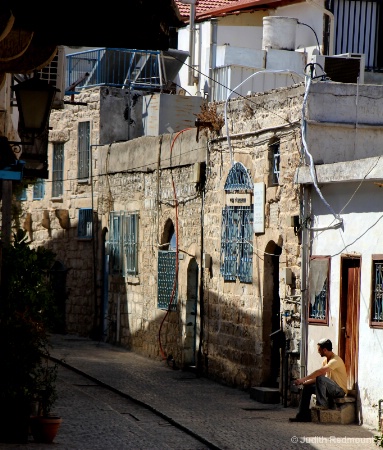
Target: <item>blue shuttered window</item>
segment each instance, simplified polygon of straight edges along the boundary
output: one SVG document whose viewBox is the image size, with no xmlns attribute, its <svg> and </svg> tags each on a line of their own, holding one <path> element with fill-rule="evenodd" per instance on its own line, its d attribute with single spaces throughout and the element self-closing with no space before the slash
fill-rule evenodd
<svg viewBox="0 0 383 450">
<path fill-rule="evenodd" d="M 108 249 L 112 273 L 118 273 L 124 275 L 138 275 L 138 212 L 126 212 L 122 211 L 118 212 L 110 212 L 109 223 L 109 232 Z"/>
<path fill-rule="evenodd" d="M 53 158 L 52 181 L 52 197 L 61 197 L 63 194 L 63 185 L 64 153 L 64 144 L 60 143 L 54 143 L 53 146 Z"/>
<path fill-rule="evenodd" d="M 222 211 L 221 236 L 221 243 L 220 262 L 221 274 L 225 281 L 234 281 L 238 278 L 243 283 L 252 283 L 253 259 L 253 206 L 236 206 L 226 205 Z M 225 185 L 225 189 L 226 193 L 237 194 L 243 193 L 248 194 L 252 192 L 253 186 L 250 176 L 245 167 L 240 163 L 236 163 L 231 169 L 228 175 Z"/>
<path fill-rule="evenodd" d="M 86 122 L 80 122 L 78 125 L 78 179 L 86 179 L 89 177 L 90 147 L 90 122 L 88 121 Z"/>
<path fill-rule="evenodd" d="M 93 235 L 93 230 L 92 232 L 93 224 L 93 213 L 92 209 L 87 208 L 83 208 L 79 210 L 78 230 L 77 237 L 81 239 L 91 239 Z"/>
<path fill-rule="evenodd" d="M 42 179 L 37 179 L 37 180 L 33 187 L 33 200 L 40 200 L 44 198 L 45 189 L 44 180 Z"/>
</svg>

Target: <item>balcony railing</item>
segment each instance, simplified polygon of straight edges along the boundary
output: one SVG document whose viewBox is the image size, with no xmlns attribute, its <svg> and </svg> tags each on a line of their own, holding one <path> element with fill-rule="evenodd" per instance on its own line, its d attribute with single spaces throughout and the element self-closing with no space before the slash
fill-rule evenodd
<svg viewBox="0 0 383 450">
<path fill-rule="evenodd" d="M 115 87 L 136 89 L 141 90 L 161 90 L 165 85 L 166 81 L 164 77 L 164 73 L 160 51 L 154 51 L 123 49 L 100 48 L 67 55 L 67 67 L 66 94 L 70 95 L 83 89 L 96 86 L 106 85 Z"/>
</svg>

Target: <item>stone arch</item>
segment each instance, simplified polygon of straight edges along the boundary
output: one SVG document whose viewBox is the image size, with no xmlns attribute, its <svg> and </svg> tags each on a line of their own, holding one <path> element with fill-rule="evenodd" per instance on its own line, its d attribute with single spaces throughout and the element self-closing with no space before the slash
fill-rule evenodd
<svg viewBox="0 0 383 450">
<path fill-rule="evenodd" d="M 160 250 L 175 250 L 175 229 L 173 221 L 169 218 L 165 222 L 161 236 L 160 244 L 161 244 Z"/>
</svg>

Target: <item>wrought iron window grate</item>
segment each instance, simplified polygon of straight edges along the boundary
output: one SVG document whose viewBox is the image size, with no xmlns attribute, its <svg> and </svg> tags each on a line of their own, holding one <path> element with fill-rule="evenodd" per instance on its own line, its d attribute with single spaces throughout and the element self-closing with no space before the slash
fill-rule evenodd
<svg viewBox="0 0 383 450">
<path fill-rule="evenodd" d="M 253 236 L 253 206 L 225 206 L 222 211 L 221 236 L 220 263 L 220 271 L 225 281 L 234 281 L 238 278 L 241 282 L 248 283 L 252 282 L 253 254 L 252 236 Z M 224 188 L 226 192 L 234 193 L 239 192 L 243 193 L 252 192 L 253 184 L 250 176 L 245 166 L 241 163 L 235 163 L 229 172 L 226 180 Z"/>
<path fill-rule="evenodd" d="M 176 251 L 158 251 L 158 308 L 175 311 L 177 306 L 178 290 L 178 286 L 175 286 L 175 291 L 172 299 L 172 294 L 174 287 L 176 272 Z M 171 298 L 172 301 L 170 305 Z"/>
<path fill-rule="evenodd" d="M 249 190 L 251 191 L 253 188 L 253 184 L 250 176 L 245 166 L 241 163 L 235 163 L 229 172 L 225 183 L 224 190 L 227 192 Z"/>
<path fill-rule="evenodd" d="M 383 261 L 374 261 L 374 289 L 373 293 L 372 316 L 372 321 L 374 322 L 383 323 Z"/>
</svg>

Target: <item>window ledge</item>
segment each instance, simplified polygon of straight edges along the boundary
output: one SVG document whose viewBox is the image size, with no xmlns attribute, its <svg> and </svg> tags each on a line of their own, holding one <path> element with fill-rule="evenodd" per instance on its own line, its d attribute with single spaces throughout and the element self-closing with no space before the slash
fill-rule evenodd
<svg viewBox="0 0 383 450">
<path fill-rule="evenodd" d="M 62 203 L 63 201 L 63 197 L 52 197 L 51 200 L 53 202 Z"/>
<path fill-rule="evenodd" d="M 134 276 L 131 275 L 127 276 L 127 282 L 128 284 L 132 284 L 135 285 L 140 284 L 140 280 L 138 276 Z"/>
</svg>

